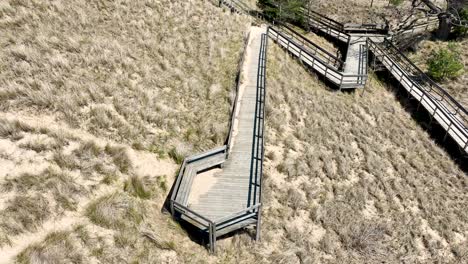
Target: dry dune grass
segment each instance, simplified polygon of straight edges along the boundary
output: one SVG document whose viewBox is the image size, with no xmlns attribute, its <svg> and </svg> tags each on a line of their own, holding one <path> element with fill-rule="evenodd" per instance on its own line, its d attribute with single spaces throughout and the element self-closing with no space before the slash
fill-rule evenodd
<svg viewBox="0 0 468 264">
<path fill-rule="evenodd" d="M 39 256 L 54 256 L 57 247 L 71 247 L 78 264 L 97 259 L 102 262 L 137 261 L 142 263 L 167 261 L 185 263 L 426 263 L 465 263 L 468 257 L 465 250 L 468 245 L 466 175 L 409 115 L 396 99 L 394 93 L 372 76 L 368 88 L 363 98 L 357 93 L 337 93 L 329 90 L 276 45 L 272 44 L 269 51 L 268 76 L 267 142 L 264 183 L 263 240 L 255 245 L 247 234 L 240 234 L 219 241 L 218 255 L 210 257 L 203 248 L 191 241 L 179 227 L 159 212 L 153 200 L 141 199 L 132 192 L 121 191 L 106 195 L 87 206 L 87 213 L 92 224 L 52 236 L 27 248 L 18 259 L 30 261 Z M 87 230 L 94 225 L 110 230 L 109 235 Z M 65 260 L 73 256 L 63 253 L 58 256 Z M 63 236 L 59 245 L 53 238 L 58 235 Z"/>
<path fill-rule="evenodd" d="M 460 76 L 454 79 L 443 82 L 441 84 L 447 91 L 447 92 L 463 105 L 466 108 L 468 108 L 468 85 L 467 87 L 468 79 L 468 39 L 465 38 L 459 41 L 454 41 L 454 43 L 457 48 L 459 54 L 464 64 L 464 73 Z M 419 45 L 419 49 L 414 53 L 409 56 L 412 61 L 425 72 L 427 69 L 427 58 L 429 58 L 432 51 L 436 51 L 442 48 L 447 48 L 449 43 L 440 41 L 425 40 Z"/>
<path fill-rule="evenodd" d="M 177 168 L 172 158 L 177 161 L 186 154 L 221 144 L 226 136 L 237 64 L 249 18 L 224 11 L 208 1 L 156 1 L 152 0 L 130 1 L 11 1 L 0 2 L 0 153 L 0 263 L 11 263 L 16 255 L 21 252 L 16 260 L 21 263 L 76 263 L 167 262 L 174 258 L 174 241 L 184 241 L 193 248 L 187 237 L 173 221 L 159 212 Z M 195 249 L 180 251 L 188 257 L 198 250 L 201 260 L 208 255 L 203 247 L 195 245 Z"/>
<path fill-rule="evenodd" d="M 73 127 L 79 127 L 94 134 L 132 145 L 136 148 L 165 153 L 178 144 L 186 144 L 186 151 L 204 149 L 221 143 L 226 136 L 230 101 L 238 58 L 247 21 L 246 17 L 234 15 L 222 11 L 207 1 L 84 1 L 3 1 L 0 10 L 1 49 L 0 56 L 1 111 L 36 112 L 50 113 Z"/>
<path fill-rule="evenodd" d="M 268 71 L 267 148 L 265 168 L 263 241 L 255 245 L 245 232 L 219 241 L 218 255 L 210 256 L 204 247 L 192 241 L 180 226 L 160 211 L 177 167 L 174 163 L 156 158 L 167 154 L 177 160 L 185 153 L 219 144 L 226 133 L 233 80 L 247 18 L 222 11 L 205 1 L 55 1 L 46 3 L 22 0 L 0 3 L 0 29 L 2 34 L 0 56 L 0 263 L 9 263 L 15 255 L 17 263 L 297 263 L 466 262 L 468 242 L 466 176 L 411 118 L 388 89 L 372 77 L 364 98 L 352 93 L 336 93 L 328 90 L 298 63 L 274 44 L 270 45 Z M 75 220 L 53 228 L 53 232 L 40 233 L 44 226 L 67 217 Z"/>
<path fill-rule="evenodd" d="M 368 89 L 362 98 L 356 93 L 336 93 L 326 89 L 288 56 L 281 52 L 276 45 L 271 45 L 269 50 L 268 81 L 267 137 L 268 141 L 265 182 L 264 245 L 279 244 L 277 259 L 287 259 L 290 249 L 294 250 L 295 263 L 300 261 L 340 263 L 423 262 L 437 261 L 447 263 L 467 261 L 466 251 L 468 234 L 468 197 L 466 193 L 467 180 L 466 175 L 430 138 L 426 132 L 416 123 L 397 101 L 391 91 L 372 77 Z"/>
</svg>

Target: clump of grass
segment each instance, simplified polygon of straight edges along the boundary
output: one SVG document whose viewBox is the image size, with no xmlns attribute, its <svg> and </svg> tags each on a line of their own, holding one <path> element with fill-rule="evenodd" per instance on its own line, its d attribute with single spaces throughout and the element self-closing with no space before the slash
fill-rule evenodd
<svg viewBox="0 0 468 264">
<path fill-rule="evenodd" d="M 26 195 L 19 195 L 14 197 L 1 212 L 0 217 L 0 230 L 3 236 L 17 235 L 26 232 L 33 231 L 52 215 L 50 209 L 48 202 L 44 196 L 39 194 L 33 195 Z M 8 239 L 3 238 L 2 241 L 7 242 Z"/>
<path fill-rule="evenodd" d="M 118 180 L 118 176 L 114 174 L 106 174 L 101 181 L 103 183 L 107 185 L 111 185 L 112 184 Z"/>
<path fill-rule="evenodd" d="M 164 193 L 168 190 L 168 186 L 167 179 L 165 175 L 161 175 L 163 176 L 158 176 L 157 180 L 158 182 L 159 187 Z"/>
<path fill-rule="evenodd" d="M 48 234 L 47 236 L 42 242 L 30 245 L 19 254 L 16 259 L 17 263 L 76 263 L 89 263 L 89 260 L 84 252 L 79 245 L 76 237 L 74 237 L 72 233 L 67 231 L 58 231 Z"/>
<path fill-rule="evenodd" d="M 459 49 L 454 43 L 448 44 L 448 49 L 442 48 L 437 51 L 433 51 L 427 61 L 428 69 L 430 76 L 439 81 L 450 79 L 457 77 L 463 74 L 464 65 L 461 58 Z"/>
<path fill-rule="evenodd" d="M 25 193 L 29 191 L 35 191 L 44 194 L 50 192 L 60 207 L 69 210 L 76 210 L 77 202 L 79 197 L 87 193 L 85 188 L 77 183 L 75 179 L 69 174 L 56 169 L 50 166 L 39 174 L 24 173 L 16 177 L 11 178 L 7 178 L 2 186 L 5 191 L 15 191 L 19 193 Z"/>
<path fill-rule="evenodd" d="M 144 205 L 139 201 L 125 193 L 118 192 L 100 198 L 90 204 L 86 210 L 86 214 L 93 223 L 100 226 L 111 229 L 120 229 L 136 227 L 143 220 L 146 211 Z"/>
<path fill-rule="evenodd" d="M 179 143 L 170 150 L 168 154 L 170 158 L 172 158 L 176 163 L 181 164 L 186 157 L 190 154 L 192 149 L 191 146 L 181 143 Z"/>
<path fill-rule="evenodd" d="M 132 163 L 126 151 L 126 148 L 117 146 L 106 145 L 105 150 L 105 152 L 111 156 L 114 164 L 118 167 L 121 172 L 125 173 L 129 172 L 132 168 Z"/>
<path fill-rule="evenodd" d="M 138 176 L 132 175 L 124 184 L 124 191 L 136 197 L 144 199 L 148 199 L 154 195 L 155 190 L 154 186 L 151 186 L 152 183 L 150 182 L 149 177 L 145 177 L 143 178 Z"/>
<path fill-rule="evenodd" d="M 22 139 L 24 135 L 22 134 L 25 132 L 33 132 L 34 130 L 32 127 L 22 122 L 18 121 L 14 121 L 12 122 L 5 119 L 0 119 L 0 137 L 5 138 L 9 138 L 15 141 Z"/>
</svg>

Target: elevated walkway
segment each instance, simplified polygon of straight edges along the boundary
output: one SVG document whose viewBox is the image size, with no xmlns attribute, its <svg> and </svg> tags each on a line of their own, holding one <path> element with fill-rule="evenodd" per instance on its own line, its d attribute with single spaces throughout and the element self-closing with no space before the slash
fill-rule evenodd
<svg viewBox="0 0 468 264">
<path fill-rule="evenodd" d="M 265 101 L 266 55 L 267 43 L 266 27 L 252 27 L 250 31 L 241 74 L 242 83 L 238 87 L 230 134 L 228 142 L 225 146 L 185 159 L 173 189 L 170 202 L 171 212 L 174 217 L 182 219 L 191 224 L 209 237 L 211 251 L 214 252 L 217 237 L 232 232 L 250 225 L 255 225 L 257 229 L 257 240 L 260 235 L 261 183 L 263 168 L 263 140 Z M 217 166 L 221 166 L 222 170 L 209 174 L 209 170 Z M 199 186 L 195 190 L 193 186 Z"/>
<path fill-rule="evenodd" d="M 329 53 L 316 44 L 306 38 L 289 27 L 284 25 L 279 26 L 269 26 L 268 35 L 279 45 L 295 56 L 318 74 L 322 76 L 340 89 L 346 89 L 363 88 L 367 80 L 367 51 L 365 38 L 361 42 L 356 38 L 354 43 L 349 45 L 352 36 L 346 35 L 349 37 L 348 42 L 348 51 L 345 61 Z"/>
<path fill-rule="evenodd" d="M 271 25 L 267 27 L 252 27 L 244 53 L 241 74 L 242 82 L 238 82 L 227 145 L 185 159 L 171 193 L 170 204 L 171 213 L 176 218 L 189 223 L 209 238 L 210 251 L 214 253 L 217 238 L 234 231 L 250 226 L 256 226 L 256 239 L 260 238 L 263 163 L 264 155 L 264 134 L 266 59 L 268 37 L 327 80 L 341 89 L 364 87 L 367 80 L 369 50 L 374 56 L 431 115 L 446 131 L 446 133 L 468 154 L 468 115 L 465 109 L 407 59 L 395 46 L 383 26 L 371 24 L 343 24 L 312 11 L 307 16 L 307 21 L 311 27 L 335 39 L 348 47 L 343 59 L 330 53 L 286 25 Z M 430 24 L 434 24 L 431 19 L 423 27 L 421 23 L 414 28 L 406 29 L 393 36 L 393 41 L 399 37 L 414 34 L 428 29 Z M 253 13 L 241 1 L 235 0 L 219 1 L 236 12 Z M 221 167 L 216 172 L 212 169 Z"/>
<path fill-rule="evenodd" d="M 383 65 L 397 80 L 408 92 L 412 97 L 418 101 L 439 124 L 446 131 L 446 135 L 451 136 L 461 149 L 468 153 L 468 112 L 440 86 L 434 82 L 399 51 L 397 47 L 388 40 L 386 40 L 382 43 L 377 43 L 369 38 L 369 49 L 374 55 Z"/>
</svg>

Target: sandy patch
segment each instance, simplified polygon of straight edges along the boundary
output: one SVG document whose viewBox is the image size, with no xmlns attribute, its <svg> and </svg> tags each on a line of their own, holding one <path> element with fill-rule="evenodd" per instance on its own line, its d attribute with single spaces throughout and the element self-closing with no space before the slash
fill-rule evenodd
<svg viewBox="0 0 468 264">
<path fill-rule="evenodd" d="M 0 139 L 0 185 L 6 177 L 9 176 L 16 175 L 27 172 L 32 173 L 45 169 L 49 164 L 47 160 L 47 156 L 36 152 L 31 150 L 27 150 L 20 148 L 13 142 L 7 139 Z"/>
<path fill-rule="evenodd" d="M 156 155 L 152 153 L 137 151 L 129 148 L 128 153 L 129 157 L 131 160 L 135 171 L 138 175 L 143 176 L 151 176 L 153 177 L 163 175 L 171 176 L 174 175 L 178 167 L 178 165 L 169 160 L 164 160 L 158 159 Z"/>
<path fill-rule="evenodd" d="M 188 204 L 197 204 L 199 200 L 200 197 L 206 193 L 216 184 L 217 180 L 216 175 L 222 171 L 222 169 L 216 168 L 196 175 L 194 178 L 190 194 L 189 193 Z"/>
</svg>

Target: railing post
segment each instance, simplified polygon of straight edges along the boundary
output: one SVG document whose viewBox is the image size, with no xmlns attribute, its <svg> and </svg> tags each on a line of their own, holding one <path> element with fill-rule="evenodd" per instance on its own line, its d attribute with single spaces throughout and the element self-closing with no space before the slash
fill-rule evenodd
<svg viewBox="0 0 468 264">
<path fill-rule="evenodd" d="M 213 243 L 212 228 L 212 223 L 209 223 L 208 231 L 209 237 L 209 249 L 210 253 L 213 253 Z"/>
<path fill-rule="evenodd" d="M 174 203 L 171 199 L 170 204 L 170 209 L 172 217 L 174 217 L 175 213 L 174 208 Z"/>
<path fill-rule="evenodd" d="M 256 238 L 255 238 L 257 242 L 259 242 L 261 238 L 261 211 L 262 205 L 260 205 L 260 207 L 256 210 L 258 210 L 257 213 L 257 217 L 256 234 Z"/>
<path fill-rule="evenodd" d="M 212 222 L 210 222 L 209 225 L 209 235 L 210 249 L 210 253 L 215 254 L 216 235 L 216 231 L 215 224 Z"/>
</svg>

